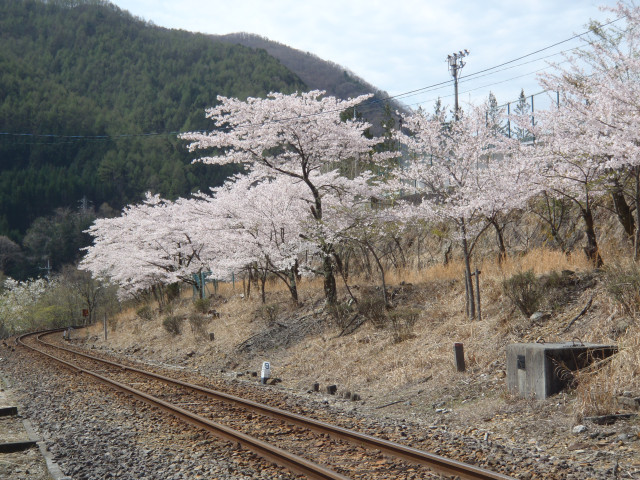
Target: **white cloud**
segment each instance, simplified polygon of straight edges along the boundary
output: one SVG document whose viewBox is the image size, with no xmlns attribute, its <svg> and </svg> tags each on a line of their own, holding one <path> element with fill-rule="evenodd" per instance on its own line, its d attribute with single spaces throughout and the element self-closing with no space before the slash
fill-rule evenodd
<svg viewBox="0 0 640 480">
<path fill-rule="evenodd" d="M 220 34 L 244 31 L 261 35 L 342 65 L 376 86 L 394 95 L 450 79 L 445 61 L 448 54 L 465 48 L 471 51 L 462 75 L 485 69 L 570 37 L 581 31 L 591 18 L 603 19 L 608 15 L 599 11 L 595 1 L 561 2 L 546 0 L 497 1 L 483 2 L 457 0 L 445 2 L 410 0 L 404 2 L 345 0 L 304 1 L 280 0 L 269 2 L 254 0 L 227 1 L 187 0 L 180 1 L 114 0 L 118 6 L 158 25 L 208 33 Z M 468 94 L 473 98 L 485 98 L 492 89 L 500 101 L 515 99 L 523 86 L 528 94 L 537 89 L 534 74 L 501 84 L 496 83 L 545 67 L 541 62 L 490 76 L 461 87 L 461 91 L 495 83 Z M 413 98 L 410 102 L 450 95 L 450 88 Z M 577 46 L 578 41 L 557 47 L 554 51 Z M 608 0 L 606 4 L 613 5 L 615 0 Z"/>
</svg>

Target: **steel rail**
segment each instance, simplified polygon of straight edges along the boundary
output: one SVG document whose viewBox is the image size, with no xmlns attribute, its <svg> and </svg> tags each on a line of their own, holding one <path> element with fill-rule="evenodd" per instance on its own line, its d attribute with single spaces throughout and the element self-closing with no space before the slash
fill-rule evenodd
<svg viewBox="0 0 640 480">
<path fill-rule="evenodd" d="M 15 341 L 25 347 L 48 357 L 70 368 L 75 371 L 84 373 L 124 393 L 129 394 L 149 404 L 157 407 L 190 424 L 208 431 L 225 440 L 239 444 L 245 448 L 274 463 L 287 468 L 294 473 L 304 475 L 308 478 L 320 480 L 349 480 L 349 478 L 321 465 L 315 463 L 270 444 L 235 430 L 143 392 L 59 358 L 31 345 L 25 343 L 21 340 L 28 336 L 49 334 L 54 332 L 37 332 L 19 336 Z M 75 351 L 49 344 L 48 345 L 75 353 Z"/>
<path fill-rule="evenodd" d="M 390 441 L 378 438 L 280 409 L 229 394 L 186 382 L 107 360 L 94 357 L 90 355 L 43 341 L 40 337 L 57 332 L 47 332 L 39 335 L 38 340 L 47 345 L 119 368 L 137 373 L 144 376 L 189 389 L 194 392 L 208 396 L 224 402 L 236 404 L 266 416 L 290 423 L 352 443 L 368 448 L 372 448 L 417 464 L 425 466 L 432 470 L 442 474 L 451 475 L 470 480 L 513 480 L 513 478 L 500 473 L 490 471 L 479 467 Z"/>
</svg>

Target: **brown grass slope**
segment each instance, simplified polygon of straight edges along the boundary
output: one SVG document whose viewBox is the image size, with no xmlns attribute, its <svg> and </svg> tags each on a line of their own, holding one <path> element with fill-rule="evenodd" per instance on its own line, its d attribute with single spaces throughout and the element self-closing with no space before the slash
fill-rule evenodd
<svg viewBox="0 0 640 480">
<path fill-rule="evenodd" d="M 620 237 L 614 224 L 604 230 L 601 251 L 606 267 L 595 270 L 576 245 L 574 254 L 567 255 L 542 246 L 526 248 L 524 254 L 514 247 L 506 261 L 499 265 L 493 254 L 475 260 L 481 273 L 482 319 L 469 320 L 465 313 L 463 265 L 456 257 L 445 266 L 436 255 L 423 252 L 419 268 L 415 257 L 402 269 L 387 269 L 389 309 L 377 308 L 381 296 L 376 274 L 351 278 L 349 285 L 360 303 L 353 305 L 343 285 L 340 291 L 341 311 L 331 312 L 325 307 L 320 280 L 303 280 L 299 288 L 301 305 L 292 305 L 286 287 L 274 281 L 267 284 L 267 304 L 262 304 L 256 287 L 248 298 L 241 282 L 222 284 L 209 300 L 194 303 L 189 290 L 170 309 L 159 312 L 156 305 L 134 306 L 111 321 L 108 342 L 103 341 L 100 325 L 82 336 L 96 347 L 119 351 L 145 361 L 243 381 L 257 382 L 248 372 L 259 372 L 263 361 L 271 361 L 273 375 L 281 380 L 276 388 L 372 416 L 387 416 L 459 432 L 486 441 L 487 437 L 513 448 L 532 448 L 571 463 L 589 454 L 589 461 L 605 470 L 622 468 L 634 475 L 640 473 L 640 421 L 633 419 L 603 426 L 584 420 L 590 416 L 625 412 L 626 407 L 618 403 L 618 396 L 640 397 L 640 269 L 631 259 L 629 242 L 612 240 Z M 615 342 L 620 353 L 596 367 L 573 373 L 573 388 L 544 400 L 521 398 L 508 391 L 506 384 L 505 347 L 512 342 Z M 535 279 L 539 294 L 536 310 L 549 314 L 536 321 L 522 314 L 508 295 L 504 283 L 524 273 Z M 467 372 L 455 371 L 453 342 L 464 343 Z M 577 439 L 571 428 L 585 421 L 589 429 Z M 346 391 L 360 394 L 362 401 L 352 402 L 341 397 Z M 338 396 L 323 395 L 326 385 L 338 385 Z M 181 333 L 170 333 L 166 323 L 178 322 Z M 490 238 L 478 250 L 491 253 Z M 320 393 L 309 393 L 315 381 L 320 384 Z M 431 239 L 430 252 L 438 252 L 438 245 Z"/>
</svg>

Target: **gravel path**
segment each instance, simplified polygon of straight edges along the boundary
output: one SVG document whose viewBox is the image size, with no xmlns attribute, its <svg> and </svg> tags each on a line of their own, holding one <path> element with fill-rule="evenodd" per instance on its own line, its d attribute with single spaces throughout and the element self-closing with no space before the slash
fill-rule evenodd
<svg viewBox="0 0 640 480">
<path fill-rule="evenodd" d="M 64 370 L 44 371 L 43 364 L 19 350 L 2 360 L 3 371 L 15 384 L 23 410 L 23 415 L 31 420 L 64 473 L 75 480 L 106 479 L 156 480 L 211 479 L 285 479 L 296 478 L 284 470 L 267 464 L 254 455 L 195 429 L 185 429 L 184 425 L 139 402 L 131 402 L 122 395 Z"/>
</svg>

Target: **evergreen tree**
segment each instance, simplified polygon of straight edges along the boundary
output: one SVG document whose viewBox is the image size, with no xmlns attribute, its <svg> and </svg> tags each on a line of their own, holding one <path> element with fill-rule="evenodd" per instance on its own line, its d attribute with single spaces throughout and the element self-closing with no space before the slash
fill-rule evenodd
<svg viewBox="0 0 640 480">
<path fill-rule="evenodd" d="M 515 107 L 514 110 L 514 115 L 520 117 L 531 116 L 531 109 L 524 92 L 524 89 L 521 89 L 521 92 Z M 526 128 L 519 126 L 515 126 L 512 130 L 515 137 L 519 140 L 524 142 L 532 140 L 532 135 L 530 131 Z M 525 124 L 525 122 L 518 122 L 519 125 Z"/>
<path fill-rule="evenodd" d="M 440 118 L 443 112 L 442 100 L 439 96 L 434 105 L 434 118 Z"/>
<path fill-rule="evenodd" d="M 501 134 L 504 132 L 504 128 L 501 124 L 501 119 L 502 113 L 500 109 L 496 98 L 492 91 L 491 93 L 490 91 L 487 106 L 486 119 L 488 128 L 496 134 Z"/>
</svg>

